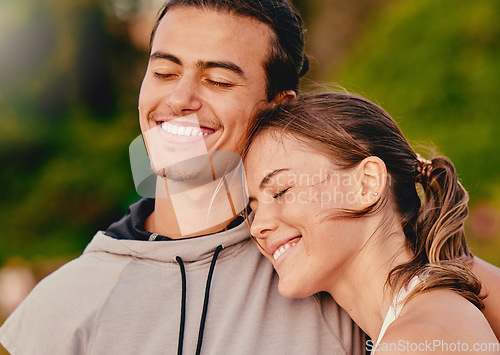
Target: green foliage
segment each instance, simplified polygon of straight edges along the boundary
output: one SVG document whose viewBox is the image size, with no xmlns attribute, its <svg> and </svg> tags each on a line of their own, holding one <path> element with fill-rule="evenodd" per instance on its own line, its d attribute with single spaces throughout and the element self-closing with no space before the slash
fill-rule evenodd
<svg viewBox="0 0 500 355">
<path fill-rule="evenodd" d="M 380 13 L 373 17 L 361 39 L 342 67 L 333 73 L 332 78 L 351 91 L 358 92 L 380 104 L 396 119 L 416 150 L 424 155 L 429 150 L 421 147 L 435 146 L 439 153 L 449 156 L 453 160 L 461 180 L 471 197 L 472 219 L 466 225 L 469 241 L 475 254 L 496 265 L 500 265 L 498 250 L 500 239 L 498 227 L 500 204 L 500 141 L 497 136 L 500 131 L 500 107 L 497 102 L 500 89 L 500 3 L 496 0 L 479 0 L 472 2 L 449 0 L 410 0 L 390 2 Z M 489 230 L 485 235 L 480 231 Z"/>
<path fill-rule="evenodd" d="M 136 59 L 141 58 L 140 65 L 145 66 L 142 53 L 137 52 L 126 38 L 111 35 L 104 10 L 96 2 L 68 2 L 64 0 L 41 2 L 32 0 L 30 4 L 8 1 L 0 3 L 0 110 L 0 183 L 3 189 L 0 204 L 0 266 L 8 259 L 18 256 L 31 260 L 41 257 L 72 256 L 80 253 L 98 229 L 104 229 L 123 214 L 130 201 L 138 198 L 134 191 L 128 158 L 128 144 L 140 133 L 136 110 L 139 81 L 133 70 L 138 66 Z"/>
<path fill-rule="evenodd" d="M 81 252 L 94 233 L 121 217 L 130 203 L 136 200 L 128 159 L 128 145 L 139 132 L 136 108 L 139 85 L 146 63 L 146 54 L 133 48 L 127 35 L 126 25 L 106 12 L 104 1 L 28 0 L 24 1 L 4 0 L 0 2 L 0 169 L 1 198 L 0 206 L 0 266 L 9 258 L 19 256 L 32 261 L 42 257 L 66 256 L 71 257 Z M 500 206 L 500 168 L 498 154 L 500 143 L 495 136 L 500 130 L 500 108 L 496 101 L 500 87 L 500 4 L 499 0 L 455 1 L 408 0 L 391 2 L 367 27 L 366 33 L 342 68 L 331 75 L 333 79 L 353 91 L 364 94 L 378 102 L 399 120 L 404 131 L 413 142 L 432 142 L 455 162 L 460 175 L 474 200 L 493 196 Z M 304 11 L 308 8 L 304 0 L 295 3 Z"/>
<path fill-rule="evenodd" d="M 36 126 L 18 127 L 20 138 L 12 137 L 10 148 L 2 150 L 2 161 L 7 161 L 7 168 L 2 170 L 0 181 L 5 188 L 0 217 L 0 222 L 3 227 L 0 233 L 0 261 L 7 256 L 19 255 L 29 258 L 36 255 L 50 255 L 54 256 L 81 251 L 97 229 L 102 229 L 120 216 L 129 200 L 134 193 L 128 160 L 127 147 L 137 130 L 135 117 L 128 116 L 105 122 L 91 121 L 85 114 L 73 112 L 66 121 L 60 122 L 53 134 L 41 135 L 30 141 L 31 130 L 36 130 Z"/>
<path fill-rule="evenodd" d="M 479 0 L 472 2 L 449 0 L 412 0 L 399 2 L 390 2 L 383 11 L 373 18 L 362 39 L 341 68 L 335 71 L 332 78 L 348 89 L 365 95 L 383 106 L 398 122 L 418 152 L 418 144 L 435 144 L 441 154 L 447 155 L 454 161 L 462 181 L 469 191 L 473 200 L 489 198 L 494 190 L 499 198 L 497 185 L 500 180 L 500 160 L 498 156 L 500 141 L 496 136 L 500 130 L 500 107 L 497 102 L 500 89 L 500 3 L 496 0 Z"/>
</svg>

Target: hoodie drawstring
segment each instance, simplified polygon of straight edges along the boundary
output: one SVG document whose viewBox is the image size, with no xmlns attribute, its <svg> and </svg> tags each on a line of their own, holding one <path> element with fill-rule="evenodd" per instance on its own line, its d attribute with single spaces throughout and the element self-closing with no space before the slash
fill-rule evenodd
<svg viewBox="0 0 500 355">
<path fill-rule="evenodd" d="M 200 322 L 196 354 L 199 355 L 201 351 L 203 336 L 208 308 L 209 296 L 212 278 L 217 258 L 219 254 L 223 249 L 222 245 L 219 245 L 214 252 L 206 282 L 204 302 L 203 307 L 202 314 Z M 176 259 L 179 265 L 181 273 L 182 285 L 181 312 L 178 346 L 178 355 L 182 355 L 185 323 L 186 295 L 186 273 L 183 261 L 178 255 Z"/>
<path fill-rule="evenodd" d="M 182 355 L 183 346 L 183 342 L 185 323 L 185 318 L 186 296 L 186 274 L 184 265 L 182 259 L 178 256 L 175 258 L 179 265 L 181 273 L 182 285 L 181 309 L 181 313 L 179 333 L 178 346 L 178 355 Z"/>
</svg>

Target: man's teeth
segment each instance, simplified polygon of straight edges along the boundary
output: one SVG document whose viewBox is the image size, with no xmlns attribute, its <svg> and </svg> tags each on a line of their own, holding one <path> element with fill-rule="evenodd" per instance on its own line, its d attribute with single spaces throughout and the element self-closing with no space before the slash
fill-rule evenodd
<svg viewBox="0 0 500 355">
<path fill-rule="evenodd" d="M 294 246 L 297 242 L 298 241 L 292 241 L 294 242 L 290 242 L 283 245 L 277 250 L 275 252 L 273 255 L 274 260 L 276 260 L 284 253 L 289 249 Z"/>
<path fill-rule="evenodd" d="M 168 122 L 164 122 L 161 124 L 161 128 L 165 131 L 174 135 L 181 136 L 204 136 L 209 134 L 207 133 L 203 133 L 200 128 L 196 127 L 192 127 L 178 126 Z"/>
</svg>

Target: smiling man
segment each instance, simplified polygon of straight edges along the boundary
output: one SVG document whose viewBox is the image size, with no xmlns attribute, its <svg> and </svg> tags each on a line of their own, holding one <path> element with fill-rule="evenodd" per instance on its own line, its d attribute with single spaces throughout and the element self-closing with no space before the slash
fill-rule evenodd
<svg viewBox="0 0 500 355">
<path fill-rule="evenodd" d="M 220 217 L 214 221 L 209 214 L 210 201 L 216 193 L 217 183 L 210 185 L 194 178 L 212 171 L 207 152 L 239 152 L 239 142 L 246 129 L 248 120 L 258 108 L 268 103 L 264 65 L 273 35 L 270 26 L 253 18 L 190 6 L 178 6 L 168 10 L 156 28 L 151 46 L 150 62 L 142 85 L 139 101 L 140 123 L 154 172 L 167 180 L 165 189 L 169 191 L 182 185 L 190 185 L 182 191 L 193 190 L 193 184 L 198 188 L 196 193 L 181 195 L 182 204 L 171 198 L 156 198 L 154 211 L 146 220 L 146 229 L 161 235 L 172 237 L 186 236 L 183 230 L 200 235 L 219 231 L 228 225 L 235 217 L 233 213 L 226 214 L 226 218 Z M 278 93 L 275 101 L 294 96 L 294 92 L 290 90 Z M 200 218 L 206 217 L 207 224 L 195 231 L 187 226 L 199 225 Z M 197 213 L 192 213 L 193 208 L 197 208 L 206 205 Z M 233 192 L 232 197 L 242 201 Z M 177 221 L 165 216 L 175 216 Z"/>
<path fill-rule="evenodd" d="M 240 141 L 247 127 L 247 122 L 259 109 L 294 97 L 300 77 L 307 71 L 302 24 L 299 16 L 285 0 L 171 0 L 163 7 L 152 35 L 149 63 L 140 92 L 139 113 L 141 130 L 157 182 L 155 199 L 146 198 L 131 206 L 127 215 L 103 232 L 98 232 L 81 257 L 67 264 L 41 282 L 0 329 L 0 341 L 12 354 L 200 354 L 356 354 L 364 352 L 361 332 L 330 297 L 323 295 L 297 300 L 280 297 L 277 287 L 278 279 L 271 265 L 260 253 L 250 238 L 248 226 L 241 214 L 246 206 L 237 182 L 242 173 L 234 159 L 240 151 Z"/>
</svg>

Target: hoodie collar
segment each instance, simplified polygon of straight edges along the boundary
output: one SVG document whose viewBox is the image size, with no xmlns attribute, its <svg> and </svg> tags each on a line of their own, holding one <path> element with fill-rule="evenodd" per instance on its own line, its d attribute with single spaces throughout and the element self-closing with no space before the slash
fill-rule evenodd
<svg viewBox="0 0 500 355">
<path fill-rule="evenodd" d="M 247 244 L 246 242 L 251 242 L 248 224 L 244 222 L 233 228 L 228 230 L 213 234 L 191 238 L 163 240 L 151 242 L 142 240 L 118 239 L 112 237 L 102 232 L 98 232 L 83 253 L 103 252 L 142 259 L 146 259 L 163 262 L 171 262 L 176 263 L 176 257 L 179 256 L 186 262 L 191 262 L 206 259 L 208 263 L 219 245 L 225 249 L 221 254 L 222 259 L 227 252 L 237 252 Z"/>
<path fill-rule="evenodd" d="M 130 206 L 126 214 L 118 221 L 110 225 L 104 233 L 112 238 L 119 239 L 149 241 L 153 240 L 157 241 L 174 240 L 166 236 L 159 235 L 150 232 L 145 229 L 145 221 L 151 214 L 154 210 L 155 206 L 155 199 L 149 198 L 143 198 Z M 238 226 L 245 220 L 243 216 L 239 216 L 229 224 L 226 228 L 227 231 Z"/>
</svg>

